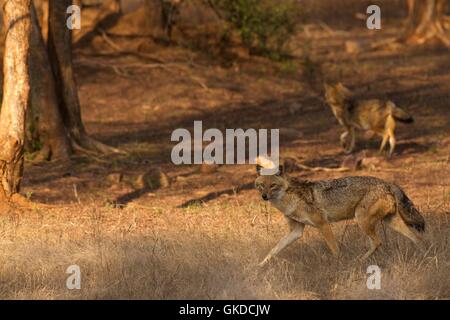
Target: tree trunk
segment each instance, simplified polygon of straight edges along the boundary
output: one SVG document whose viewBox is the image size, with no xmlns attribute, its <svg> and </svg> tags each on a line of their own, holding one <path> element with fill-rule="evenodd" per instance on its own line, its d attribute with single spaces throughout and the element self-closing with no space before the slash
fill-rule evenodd
<svg viewBox="0 0 450 320">
<path fill-rule="evenodd" d="M 74 79 L 72 63 L 71 38 L 71 30 L 66 27 L 66 20 L 68 16 L 66 12 L 67 8 L 72 4 L 72 0 L 50 0 L 49 7 L 48 48 L 49 55 L 52 65 L 57 85 L 57 90 L 60 94 L 60 107 L 63 117 L 64 123 L 73 138 L 79 139 L 85 130 L 81 118 L 80 104 L 79 103 L 76 84 Z"/>
<path fill-rule="evenodd" d="M 407 0 L 408 8 L 408 19 L 406 29 L 402 40 L 408 44 L 422 44 L 428 42 L 437 41 L 443 44 L 447 47 L 450 47 L 450 37 L 445 25 L 445 16 L 448 0 Z"/>
<path fill-rule="evenodd" d="M 163 15 L 163 5 L 162 0 L 145 0 L 144 5 L 147 15 L 147 27 L 151 34 L 153 38 L 161 38 L 165 37 Z"/>
<path fill-rule="evenodd" d="M 29 94 L 28 54 L 29 52 L 31 25 L 30 12 L 31 4 L 30 0 L 8 0 L 2 2 L 3 8 L 3 16 L 6 35 L 4 57 L 4 81 L 2 106 L 0 114 L 0 139 L 1 143 L 0 150 L 0 200 L 9 201 L 14 196 L 18 194 L 23 170 L 23 152 L 25 136 L 25 116 L 28 104 Z"/>
<path fill-rule="evenodd" d="M 179 13 L 179 8 L 183 1 L 184 0 L 145 0 L 144 4 L 147 15 L 147 27 L 151 34 L 155 38 L 170 40 L 172 35 L 172 29 L 175 22 L 176 17 Z"/>
<path fill-rule="evenodd" d="M 49 12 L 49 1 L 47 0 L 45 1 L 43 1 L 42 10 L 42 21 L 41 25 L 42 27 L 41 32 L 43 36 L 44 43 L 46 44 L 48 39 L 48 28 L 49 22 L 48 24 Z"/>
<path fill-rule="evenodd" d="M 86 151 L 97 151 L 105 153 L 121 151 L 103 144 L 88 136 L 82 121 L 81 112 L 77 88 L 74 76 L 72 61 L 71 36 L 71 31 L 66 25 L 66 21 L 68 17 L 66 10 L 72 4 L 72 0 L 50 0 L 49 5 L 48 49 L 49 57 L 52 64 L 53 73 L 55 77 L 56 86 L 59 102 L 59 107 L 63 120 L 64 125 L 68 132 L 74 149 L 82 149 Z"/>
<path fill-rule="evenodd" d="M 36 129 L 39 141 L 42 143 L 40 158 L 47 159 L 65 159 L 69 158 L 72 152 L 68 135 L 62 121 L 59 109 L 55 83 L 43 37 L 40 30 L 36 13 L 34 6 L 32 4 L 31 9 L 31 20 L 32 26 L 30 42 L 32 49 L 30 55 L 31 107 L 27 116 L 32 117 L 31 121 L 36 125 Z"/>
</svg>

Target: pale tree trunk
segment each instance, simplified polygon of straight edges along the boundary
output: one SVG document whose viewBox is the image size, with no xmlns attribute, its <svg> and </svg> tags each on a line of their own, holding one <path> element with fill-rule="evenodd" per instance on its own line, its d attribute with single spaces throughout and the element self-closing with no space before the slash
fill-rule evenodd
<svg viewBox="0 0 450 320">
<path fill-rule="evenodd" d="M 49 8 L 49 2 L 50 1 L 47 0 L 43 1 L 42 10 L 42 21 L 41 25 L 42 27 L 41 32 L 43 36 L 43 39 L 45 44 L 47 43 L 48 35 L 48 28 Z"/>
<path fill-rule="evenodd" d="M 18 196 L 23 169 L 23 152 L 25 136 L 25 116 L 28 104 L 29 94 L 29 83 L 28 64 L 29 44 L 31 29 L 30 8 L 31 0 L 8 0 L 2 1 L 3 11 L 4 27 L 6 35 L 3 65 L 4 71 L 3 94 L 3 98 L 0 116 L 0 201 L 8 201 L 13 200 L 14 196 Z"/>
<path fill-rule="evenodd" d="M 407 26 L 404 34 L 402 40 L 408 44 L 421 44 L 434 41 L 439 42 L 450 48 L 450 36 L 445 23 L 446 19 L 445 15 L 448 4 L 448 0 L 407 0 L 408 8 L 408 17 Z"/>
<path fill-rule="evenodd" d="M 53 73 L 55 77 L 56 86 L 59 102 L 59 107 L 63 120 L 64 125 L 68 132 L 71 140 L 72 146 L 75 150 L 93 151 L 106 153 L 115 152 L 121 152 L 117 149 L 106 145 L 88 136 L 82 121 L 80 105 L 74 74 L 72 61 L 71 36 L 71 30 L 67 28 L 66 23 L 68 16 L 66 12 L 67 8 L 72 4 L 72 0 L 50 0 L 49 5 L 48 49 L 49 57 L 52 64 Z"/>
<path fill-rule="evenodd" d="M 40 159 L 68 159 L 72 152 L 69 139 L 60 114 L 56 92 L 56 87 L 43 37 L 40 31 L 37 16 L 33 4 L 31 10 L 31 16 L 32 28 L 30 42 L 33 49 L 30 53 L 30 57 L 31 105 L 28 116 L 36 127 L 37 137 L 42 144 L 39 156 Z"/>
</svg>

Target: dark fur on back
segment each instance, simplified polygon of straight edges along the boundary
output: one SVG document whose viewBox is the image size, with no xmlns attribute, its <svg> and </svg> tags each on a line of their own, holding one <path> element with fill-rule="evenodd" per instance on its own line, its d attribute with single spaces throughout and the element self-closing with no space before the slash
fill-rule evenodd
<svg viewBox="0 0 450 320">
<path fill-rule="evenodd" d="M 303 199 L 306 203 L 311 204 L 314 202 L 314 197 L 312 189 L 314 182 L 308 180 L 304 180 L 293 177 L 284 176 L 288 181 L 289 186 L 286 192 L 292 192 L 294 193 Z"/>
</svg>

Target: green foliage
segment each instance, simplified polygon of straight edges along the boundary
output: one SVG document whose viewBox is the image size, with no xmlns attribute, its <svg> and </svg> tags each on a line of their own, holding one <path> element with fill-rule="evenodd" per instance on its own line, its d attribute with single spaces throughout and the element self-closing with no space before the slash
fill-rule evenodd
<svg viewBox="0 0 450 320">
<path fill-rule="evenodd" d="M 30 106 L 30 110 L 31 112 L 27 115 L 26 120 L 26 135 L 25 152 L 31 154 L 42 149 L 43 145 L 43 144 L 40 140 L 37 125 L 39 118 L 33 114 L 33 108 L 34 107 Z M 31 158 L 35 156 L 33 155 L 32 154 Z"/>
<path fill-rule="evenodd" d="M 41 150 L 43 146 L 42 142 L 38 140 L 34 140 L 34 139 L 30 141 L 30 148 L 32 152 Z"/>
<path fill-rule="evenodd" d="M 297 61 L 293 60 L 282 60 L 280 64 L 280 69 L 283 73 L 291 75 L 296 75 L 298 71 L 299 67 L 299 65 Z"/>
<path fill-rule="evenodd" d="M 214 0 L 215 5 L 223 12 L 225 18 L 238 32 L 244 44 L 255 53 L 264 55 L 276 60 L 282 58 L 283 47 L 286 42 L 294 32 L 296 23 L 298 19 L 298 10 L 294 0 L 281 0 L 277 1 L 269 0 Z"/>
</svg>

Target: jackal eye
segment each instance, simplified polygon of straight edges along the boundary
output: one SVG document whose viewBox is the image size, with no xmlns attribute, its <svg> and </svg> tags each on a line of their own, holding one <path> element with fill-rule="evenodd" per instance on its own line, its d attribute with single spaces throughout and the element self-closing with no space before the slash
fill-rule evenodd
<svg viewBox="0 0 450 320">
<path fill-rule="evenodd" d="M 271 186 L 270 184 L 270 189 L 274 189 L 278 187 L 277 186 L 276 184 L 272 184 Z"/>
</svg>

